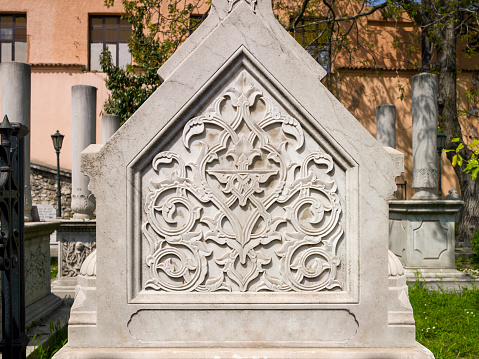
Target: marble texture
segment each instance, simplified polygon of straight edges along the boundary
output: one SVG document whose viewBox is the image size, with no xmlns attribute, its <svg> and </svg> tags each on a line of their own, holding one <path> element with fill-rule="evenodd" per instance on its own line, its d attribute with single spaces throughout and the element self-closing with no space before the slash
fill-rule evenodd
<svg viewBox="0 0 479 359">
<path fill-rule="evenodd" d="M 376 138 L 379 143 L 386 147 L 396 148 L 396 107 L 393 105 L 388 103 L 384 103 L 376 107 L 376 123 L 377 127 L 376 132 Z"/>
<path fill-rule="evenodd" d="M 85 260 L 96 247 L 96 220 L 79 220 L 71 219 L 69 220 L 60 220 L 61 224 L 57 230 L 58 254 L 58 274 L 56 279 L 52 284 L 52 291 L 57 295 L 64 297 L 69 297 L 74 298 L 75 294 L 75 287 L 78 283 L 78 278 L 82 266 Z"/>
<path fill-rule="evenodd" d="M 401 154 L 387 152 L 319 81 L 326 73 L 276 21 L 269 2 L 214 0 L 208 18 L 158 71 L 165 82 L 104 145 L 90 145 L 82 154 L 82 169 L 90 178 L 89 187 L 97 198 L 97 224 L 96 275 L 91 271 L 93 259 L 86 260 L 69 325 L 69 343 L 55 358 L 142 357 L 231 357 L 236 355 L 290 358 L 299 357 L 372 357 L 386 353 L 399 358 L 431 358 L 430 351 L 417 344 L 404 275 L 388 253 L 388 201 L 395 189 L 394 179 L 403 169 Z"/>
<path fill-rule="evenodd" d="M 7 114 L 10 122 L 16 122 L 24 125 L 31 131 L 30 121 L 31 113 L 31 68 L 29 64 L 18 62 L 5 62 L 0 64 L 1 119 Z M 32 222 L 32 199 L 30 179 L 30 133 L 25 136 L 24 143 L 24 204 L 25 222 Z"/>
<path fill-rule="evenodd" d="M 72 137 L 71 141 L 72 145 L 72 199 L 71 206 L 73 213 L 73 218 L 78 219 L 89 219 L 93 218 L 96 204 L 94 196 L 88 188 L 89 178 L 81 172 L 80 168 L 81 156 L 81 152 L 89 145 L 96 142 L 96 109 L 97 87 L 86 85 L 76 85 L 71 88 L 72 96 Z"/>
<path fill-rule="evenodd" d="M 116 115 L 107 114 L 102 116 L 102 143 L 105 144 L 108 140 L 120 127 L 121 118 L 117 115 Z"/>
<path fill-rule="evenodd" d="M 450 200 L 412 201 L 390 201 L 390 211 L 389 248 L 400 260 L 406 269 L 406 277 L 409 282 L 415 282 L 418 277 L 430 287 L 435 288 L 439 287 L 460 289 L 465 286 L 472 286 L 477 279 L 456 269 L 455 260 L 456 253 L 454 227 L 456 214 L 464 203 L 458 199 Z"/>
<path fill-rule="evenodd" d="M 24 247 L 25 255 L 24 259 L 25 277 L 25 302 L 26 306 L 25 319 L 25 323 L 27 326 L 34 321 L 46 316 L 61 305 L 62 301 L 59 297 L 51 293 L 50 274 L 50 250 L 49 245 L 51 233 L 57 229 L 60 223 L 54 220 L 40 223 L 38 222 L 25 223 L 24 234 L 25 243 Z"/>
<path fill-rule="evenodd" d="M 411 78 L 412 98 L 412 124 L 413 169 L 413 186 L 415 193 L 412 198 L 414 200 L 428 200 L 437 199 L 435 192 L 438 186 L 437 157 L 437 76 L 429 73 L 422 73 Z"/>
</svg>

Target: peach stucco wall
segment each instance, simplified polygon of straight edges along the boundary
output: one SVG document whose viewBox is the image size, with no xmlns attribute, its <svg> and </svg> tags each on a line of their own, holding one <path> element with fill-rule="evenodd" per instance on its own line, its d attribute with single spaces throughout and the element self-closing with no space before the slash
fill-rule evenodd
<svg viewBox="0 0 479 359">
<path fill-rule="evenodd" d="M 97 118 L 96 127 L 96 135 L 97 143 L 101 143 L 101 123 L 100 112 L 104 102 L 108 95 L 104 82 L 105 77 L 104 73 L 83 72 L 68 69 L 60 72 L 54 72 L 50 70 L 40 70 L 34 69 L 32 73 L 31 136 L 31 160 L 37 162 L 53 165 L 56 165 L 56 156 L 50 136 L 58 130 L 65 135 L 64 142 L 61 153 L 61 167 L 71 169 L 72 156 L 71 151 L 71 138 L 75 135 L 71 133 L 71 87 L 78 84 L 94 86 L 98 89 L 96 107 Z"/>
<path fill-rule="evenodd" d="M 97 99 L 97 142 L 101 141 L 101 121 L 100 112 L 108 94 L 104 84 L 105 74 L 84 71 L 89 62 L 88 25 L 89 15 L 102 14 L 121 14 L 123 10 L 121 1 L 117 0 L 112 8 L 107 8 L 102 0 L 0 0 L 0 13 L 25 13 L 27 17 L 27 55 L 28 63 L 32 65 L 31 148 L 31 160 L 45 164 L 56 165 L 56 156 L 49 136 L 58 130 L 65 135 L 64 143 L 61 153 L 61 167 L 71 169 L 71 86 L 80 84 L 91 85 L 98 88 Z M 71 66 L 77 64 L 83 66 Z"/>
<path fill-rule="evenodd" d="M 104 0 L 0 0 L 0 13 L 26 13 L 27 21 L 28 63 L 33 64 L 39 63 L 88 64 L 88 20 L 90 14 L 122 14 L 123 8 L 120 0 L 116 1 L 114 7 L 108 8 L 104 5 Z"/>
<path fill-rule="evenodd" d="M 418 73 L 413 71 L 384 71 L 378 74 L 373 71 L 355 70 L 342 71 L 343 78 L 335 89 L 335 94 L 342 103 L 372 135 L 376 136 L 376 107 L 383 103 L 395 104 L 397 113 L 396 120 L 396 149 L 404 153 L 405 157 L 405 168 L 404 177 L 408 184 L 407 193 L 409 197 L 414 193 L 411 186 L 412 182 L 412 168 L 413 164 L 412 149 L 412 126 L 410 78 Z M 463 72 L 458 75 L 458 83 L 459 109 L 469 109 L 475 105 L 468 102 L 464 93 L 474 85 L 472 72 Z M 452 186 L 459 191 L 459 185 L 453 169 L 443 152 L 442 157 L 442 191 L 445 196 Z M 461 116 L 460 120 L 462 127 L 465 141 L 471 142 L 477 135 L 477 130 L 479 126 L 479 122 L 476 117 L 469 117 Z M 400 99 L 402 92 L 399 88 L 403 89 L 404 99 Z"/>
<path fill-rule="evenodd" d="M 101 112 L 103 104 L 108 96 L 104 81 L 105 77 L 104 73 L 84 72 L 74 69 L 40 69 L 33 67 L 32 71 L 31 96 L 31 125 L 30 129 L 31 141 L 31 161 L 52 165 L 56 166 L 56 156 L 50 136 L 58 130 L 65 136 L 60 158 L 62 168 L 71 169 L 72 158 L 71 147 L 71 87 L 78 84 L 94 86 L 98 89 L 96 107 L 97 118 L 96 125 L 96 137 L 97 143 L 101 143 Z"/>
</svg>

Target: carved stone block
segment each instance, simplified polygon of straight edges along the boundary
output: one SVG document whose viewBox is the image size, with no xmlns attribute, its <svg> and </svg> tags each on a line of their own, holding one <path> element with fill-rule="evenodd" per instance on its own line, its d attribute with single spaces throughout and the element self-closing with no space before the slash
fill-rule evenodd
<svg viewBox="0 0 479 359">
<path fill-rule="evenodd" d="M 69 296 L 73 298 L 75 294 L 75 287 L 78 283 L 78 277 L 82 265 L 84 261 L 88 256 L 96 247 L 96 222 L 93 220 L 62 220 L 60 226 L 57 231 L 58 245 L 58 273 L 57 278 L 52 284 L 52 289 L 54 293 L 62 297 Z"/>
<path fill-rule="evenodd" d="M 389 247 L 400 259 L 403 265 L 407 268 L 455 268 L 454 218 L 462 204 L 461 200 L 436 201 L 391 201 L 390 206 L 390 218 Z"/>
<path fill-rule="evenodd" d="M 165 82 L 125 124 L 103 145 L 90 145 L 82 154 L 82 171 L 90 177 L 89 187 L 97 202 L 97 230 L 96 267 L 93 254 L 87 262 L 89 268 L 96 268 L 96 276 L 82 275 L 69 326 L 69 344 L 56 357 L 174 358 L 231 357 L 240 356 L 282 358 L 367 358 L 385 355 L 391 358 L 429 358 L 431 353 L 417 343 L 401 265 L 391 265 L 387 247 L 388 225 L 388 200 L 396 188 L 394 178 L 402 172 L 402 155 L 385 151 L 319 81 L 326 73 L 278 23 L 267 0 L 215 0 L 209 16 L 158 72 Z"/>
</svg>

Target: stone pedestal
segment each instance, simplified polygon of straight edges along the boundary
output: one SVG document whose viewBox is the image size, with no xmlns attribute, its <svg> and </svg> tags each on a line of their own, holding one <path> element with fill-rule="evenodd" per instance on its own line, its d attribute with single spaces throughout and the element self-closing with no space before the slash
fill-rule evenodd
<svg viewBox="0 0 479 359">
<path fill-rule="evenodd" d="M 73 218 L 82 219 L 89 219 L 93 218 L 95 209 L 95 198 L 88 188 L 89 179 L 80 170 L 81 152 L 89 145 L 96 142 L 96 98 L 97 88 L 92 86 L 84 85 L 76 85 L 72 87 L 72 191 L 72 201 L 71 206 L 73 213 Z"/>
<path fill-rule="evenodd" d="M 23 124 L 30 130 L 31 100 L 31 70 L 30 65 L 18 62 L 5 62 L 0 64 L 0 83 L 1 105 L 1 121 L 6 114 L 11 122 L 17 122 Z M 24 139 L 25 148 L 24 153 L 24 197 L 25 201 L 24 206 L 25 222 L 32 222 L 32 201 L 30 179 L 30 132 Z"/>
<path fill-rule="evenodd" d="M 120 128 L 120 124 L 121 120 L 120 116 L 116 115 L 107 114 L 102 116 L 102 143 L 105 144 L 112 135 Z"/>
<path fill-rule="evenodd" d="M 424 280 L 429 287 L 454 288 L 458 289 L 475 281 L 475 278 L 457 270 L 455 264 L 455 249 L 454 216 L 464 203 L 460 200 L 435 200 L 431 201 L 390 201 L 389 249 L 398 257 L 405 268 L 409 284 L 417 279 Z"/>
<path fill-rule="evenodd" d="M 396 148 L 396 108 L 393 104 L 385 103 L 376 107 L 376 125 L 377 123 L 376 137 L 377 141 L 384 146 Z"/>
<path fill-rule="evenodd" d="M 82 265 L 84 261 L 88 256 L 96 247 L 96 220 L 73 220 L 61 220 L 61 224 L 57 230 L 58 246 L 58 274 L 57 278 L 52 284 L 52 290 L 57 296 L 75 298 L 75 287 L 78 283 L 78 277 Z"/>
<path fill-rule="evenodd" d="M 54 310 L 61 305 L 62 301 L 59 297 L 51 293 L 50 276 L 50 250 L 49 248 L 50 236 L 60 225 L 59 221 L 50 221 L 52 222 L 32 223 L 26 223 L 24 228 L 25 250 L 24 264 L 25 270 L 25 299 L 26 303 L 25 320 L 26 327 L 34 321 L 44 318 Z"/>
<path fill-rule="evenodd" d="M 438 199 L 435 193 L 438 185 L 437 158 L 437 76 L 429 73 L 422 73 L 411 78 L 412 96 L 412 123 L 413 171 L 413 182 L 412 186 L 415 190 L 415 194 L 411 198 L 415 200 L 427 200 Z"/>
</svg>

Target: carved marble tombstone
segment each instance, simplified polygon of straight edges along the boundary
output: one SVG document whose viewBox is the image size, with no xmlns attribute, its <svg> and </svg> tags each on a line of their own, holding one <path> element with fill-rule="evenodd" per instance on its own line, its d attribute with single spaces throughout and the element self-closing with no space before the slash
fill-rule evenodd
<svg viewBox="0 0 479 359">
<path fill-rule="evenodd" d="M 395 189 L 394 179 L 402 170 L 402 156 L 392 148 L 388 154 L 319 81 L 326 73 L 274 19 L 270 0 L 248 1 L 214 0 L 209 17 L 159 71 L 164 83 L 105 145 L 91 145 L 83 152 L 82 169 L 90 178 L 90 188 L 97 200 L 97 249 L 84 262 L 69 325 L 69 342 L 55 358 L 201 358 L 205 357 L 332 358 L 368 358 L 379 355 L 390 358 L 430 358 L 431 353 L 415 341 L 415 328 L 402 265 L 388 249 L 388 199 Z"/>
</svg>

